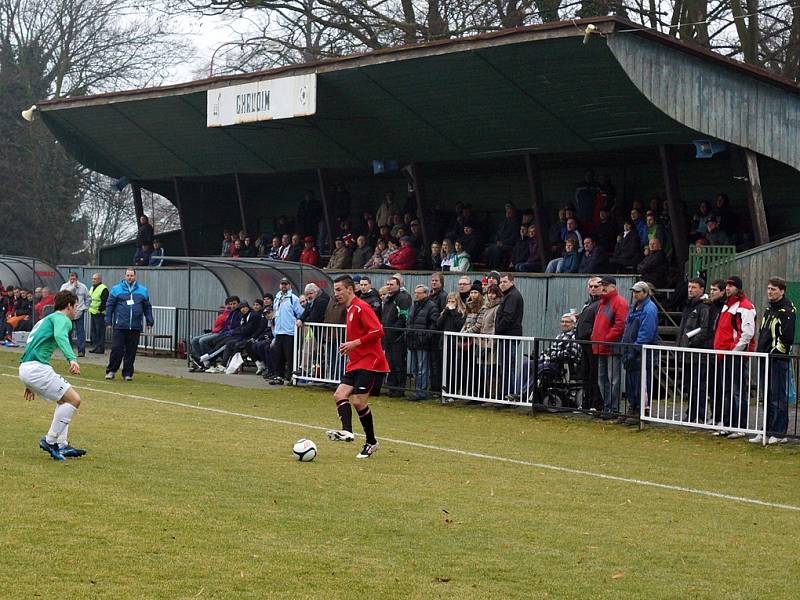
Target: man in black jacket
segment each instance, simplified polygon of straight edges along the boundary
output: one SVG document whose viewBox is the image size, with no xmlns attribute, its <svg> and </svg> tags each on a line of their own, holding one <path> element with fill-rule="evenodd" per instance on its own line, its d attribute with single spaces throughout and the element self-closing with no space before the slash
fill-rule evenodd
<svg viewBox="0 0 800 600">
<path fill-rule="evenodd" d="M 323 214 L 323 208 L 320 202 L 314 198 L 313 190 L 306 190 L 302 199 L 298 206 L 297 212 L 296 223 L 299 233 L 304 236 L 318 236 L 318 226 Z"/>
<path fill-rule="evenodd" d="M 651 288 L 663 288 L 667 286 L 669 282 L 669 262 L 659 239 L 654 238 L 649 241 L 648 252 L 647 256 L 638 264 L 637 268 L 642 280 L 650 284 Z"/>
<path fill-rule="evenodd" d="M 430 353 L 434 341 L 432 332 L 438 319 L 439 313 L 435 304 L 428 296 L 429 290 L 425 285 L 417 285 L 414 292 L 415 300 L 410 311 L 406 336 L 407 346 L 411 353 L 411 368 L 415 384 L 415 389 L 412 395 L 413 399 L 420 400 L 427 398 L 427 393 L 430 370 Z"/>
<path fill-rule="evenodd" d="M 495 325 L 495 334 L 499 335 L 522 336 L 522 322 L 524 310 L 524 300 L 518 289 L 515 286 L 513 273 L 506 273 L 501 276 L 499 287 L 504 294 L 497 313 Z"/>
<path fill-rule="evenodd" d="M 594 239 L 587 235 L 583 241 L 584 252 L 578 270 L 579 273 L 590 274 L 600 274 L 610 272 L 610 267 L 607 255 L 603 249 L 596 245 Z"/>
<path fill-rule="evenodd" d="M 293 262 L 299 262 L 301 254 L 303 249 L 303 245 L 301 241 L 300 235 L 295 233 L 291 238 L 291 246 L 290 246 L 285 260 Z"/>
<path fill-rule="evenodd" d="M 708 299 L 706 300 L 709 310 L 709 329 L 712 333 L 716 331 L 722 310 L 725 306 L 726 300 L 726 280 L 718 279 L 711 282 L 708 288 Z M 725 378 L 719 366 L 719 361 L 714 361 L 713 366 L 709 365 L 709 376 L 708 381 L 715 387 L 709 391 L 714 398 L 714 406 L 712 415 L 714 416 L 716 421 L 721 423 L 723 412 L 723 385 Z M 713 349 L 714 334 L 712 334 L 707 342 L 706 349 Z"/>
<path fill-rule="evenodd" d="M 377 291 L 372 286 L 371 280 L 368 276 L 362 275 L 359 282 L 360 299 L 367 303 L 372 307 L 379 319 L 380 319 L 382 310 L 380 296 Z"/>
<path fill-rule="evenodd" d="M 238 351 L 244 348 L 261 327 L 261 315 L 252 311 L 250 305 L 246 302 L 242 302 L 239 306 L 239 313 L 235 320 L 233 329 L 228 336 L 222 338 L 215 344 L 215 348 L 209 354 L 209 361 L 212 362 L 221 356 L 221 362 L 219 366 L 209 368 L 206 372 L 217 373 L 223 373 L 231 357 Z"/>
<path fill-rule="evenodd" d="M 589 296 L 578 317 L 576 327 L 576 340 L 584 342 L 580 344 L 582 352 L 581 369 L 582 386 L 583 390 L 582 405 L 582 410 L 591 410 L 602 411 L 603 403 L 598 381 L 598 363 L 597 356 L 592 351 L 591 336 L 602 292 L 601 277 L 593 277 L 588 280 L 587 289 Z"/>
<path fill-rule="evenodd" d="M 441 392 L 443 353 L 443 335 L 437 332 L 431 343 L 430 362 L 430 390 L 436 392 Z M 447 302 L 447 293 L 444 289 L 444 276 L 442 272 L 436 272 L 431 275 L 431 284 L 429 297 L 435 306 L 435 316 L 432 329 L 436 329 L 439 317 L 445 309 Z"/>
<path fill-rule="evenodd" d="M 522 336 L 522 322 L 524 310 L 524 300 L 514 283 L 514 274 L 505 272 L 501 277 L 499 287 L 503 293 L 503 297 L 497 310 L 495 324 L 495 335 L 502 336 Z M 515 369 L 518 341 L 514 340 L 498 340 L 498 359 L 501 369 L 507 369 L 509 383 L 507 389 L 509 394 L 517 394 L 520 386 L 525 387 L 530 382 L 518 382 Z"/>
<path fill-rule="evenodd" d="M 636 229 L 631 220 L 625 220 L 623 227 L 623 232 L 619 235 L 611 258 L 612 268 L 613 272 L 623 272 L 634 269 L 641 259 L 641 249 L 642 243 Z"/>
<path fill-rule="evenodd" d="M 683 312 L 677 338 L 677 346 L 687 348 L 706 349 L 713 340 L 714 333 L 710 326 L 710 307 L 705 301 L 705 282 L 700 278 L 691 278 L 687 284 L 688 305 Z M 716 359 L 713 355 L 702 353 L 687 353 L 686 359 L 682 362 L 683 380 L 683 394 L 688 396 L 687 420 L 704 424 L 707 411 L 706 377 L 709 362 Z"/>
<path fill-rule="evenodd" d="M 787 393 L 788 385 L 789 353 L 795 336 L 796 311 L 792 302 L 785 297 L 786 289 L 786 281 L 779 277 L 773 277 L 768 280 L 767 293 L 769 304 L 762 317 L 756 351 L 770 354 L 769 374 L 770 378 L 767 397 L 767 444 L 778 444 L 787 442 L 786 434 L 788 426 L 788 404 Z M 749 441 L 760 444 L 764 440 L 759 435 Z"/>
<path fill-rule="evenodd" d="M 382 340 L 390 371 L 387 377 L 388 397 L 402 397 L 404 393 L 406 376 L 406 364 L 407 356 L 406 351 L 405 334 L 411 303 L 411 298 L 409 294 L 401 289 L 401 281 L 395 276 L 391 276 L 387 281 L 388 294 L 382 308 L 381 323 L 384 328 L 385 334 Z"/>
<path fill-rule="evenodd" d="M 517 239 L 517 234 L 520 224 L 520 219 L 517 215 L 514 206 L 510 203 L 505 203 L 505 217 L 497 231 L 493 243 L 487 246 L 485 253 L 487 264 L 491 269 L 503 269 L 507 267 L 510 254 L 516 243 Z"/>
<path fill-rule="evenodd" d="M 323 323 L 326 309 L 330 300 L 330 296 L 323 290 L 313 283 L 308 283 L 303 291 L 306 298 L 305 310 L 297 321 L 298 327 L 306 323 Z"/>
</svg>

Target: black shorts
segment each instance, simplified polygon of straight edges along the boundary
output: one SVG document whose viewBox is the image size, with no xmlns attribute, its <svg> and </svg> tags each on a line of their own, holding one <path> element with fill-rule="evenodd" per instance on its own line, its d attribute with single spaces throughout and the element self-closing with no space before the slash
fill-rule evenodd
<svg viewBox="0 0 800 600">
<path fill-rule="evenodd" d="M 347 385 L 353 387 L 353 394 L 358 395 L 370 394 L 371 390 L 380 390 L 385 373 L 363 369 L 358 369 L 353 371 L 347 372 L 341 377 L 341 384 Z"/>
</svg>

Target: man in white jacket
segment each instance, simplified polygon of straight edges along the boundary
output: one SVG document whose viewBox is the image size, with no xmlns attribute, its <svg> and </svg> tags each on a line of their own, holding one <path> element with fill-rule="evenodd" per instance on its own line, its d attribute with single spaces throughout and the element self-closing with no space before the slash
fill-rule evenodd
<svg viewBox="0 0 800 600">
<path fill-rule="evenodd" d="M 88 288 L 78 280 L 77 272 L 69 272 L 68 281 L 61 286 L 60 291 L 70 291 L 77 297 L 78 301 L 75 307 L 75 318 L 73 321 L 73 328 L 77 341 L 77 356 L 81 357 L 85 356 L 85 350 L 86 338 L 84 322 L 84 314 L 90 304 L 91 300 L 90 294 Z"/>
</svg>

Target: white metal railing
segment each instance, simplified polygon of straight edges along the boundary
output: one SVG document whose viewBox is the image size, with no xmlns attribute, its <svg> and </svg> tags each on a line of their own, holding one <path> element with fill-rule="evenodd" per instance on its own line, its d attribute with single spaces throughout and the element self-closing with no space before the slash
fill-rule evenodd
<svg viewBox="0 0 800 600">
<path fill-rule="evenodd" d="M 769 380 L 769 354 L 758 353 L 710 350 L 644 345 L 642 349 L 641 364 L 641 392 L 640 419 L 645 421 L 748 434 L 762 434 L 766 444 L 767 400 Z"/>
<path fill-rule="evenodd" d="M 536 385 L 534 364 L 537 359 L 535 351 L 535 338 L 516 336 L 496 336 L 450 332 L 445 332 L 443 344 L 442 392 L 443 400 L 458 399 L 514 405 L 531 405 L 533 392 Z"/>
<path fill-rule="evenodd" d="M 154 321 L 154 326 L 148 333 L 164 336 L 169 336 L 169 338 L 161 337 L 155 338 L 141 337 L 138 348 L 153 348 L 156 350 L 174 352 L 176 348 L 177 340 L 175 339 L 177 311 L 176 307 L 158 306 L 152 306 Z M 87 310 L 84 314 L 84 323 L 87 342 L 91 341 L 91 316 Z M 112 341 L 108 334 L 106 340 L 107 346 Z"/>
<path fill-rule="evenodd" d="M 338 384 L 343 376 L 348 357 L 339 354 L 338 350 L 340 345 L 345 342 L 346 325 L 319 323 L 308 323 L 297 329 L 294 337 L 293 372 L 292 378 L 295 383 L 302 382 L 312 382 Z"/>
</svg>

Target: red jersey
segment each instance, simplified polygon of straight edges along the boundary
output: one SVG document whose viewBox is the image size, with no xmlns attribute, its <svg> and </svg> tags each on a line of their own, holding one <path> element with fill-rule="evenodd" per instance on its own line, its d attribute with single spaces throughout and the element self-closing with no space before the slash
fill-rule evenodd
<svg viewBox="0 0 800 600">
<path fill-rule="evenodd" d="M 359 298 L 355 296 L 347 309 L 346 326 L 346 341 L 361 340 L 361 344 L 350 351 L 348 363 L 345 370 L 349 372 L 361 369 L 379 372 L 389 372 L 389 366 L 380 342 L 384 332 L 381 324 L 371 306 Z"/>
</svg>

